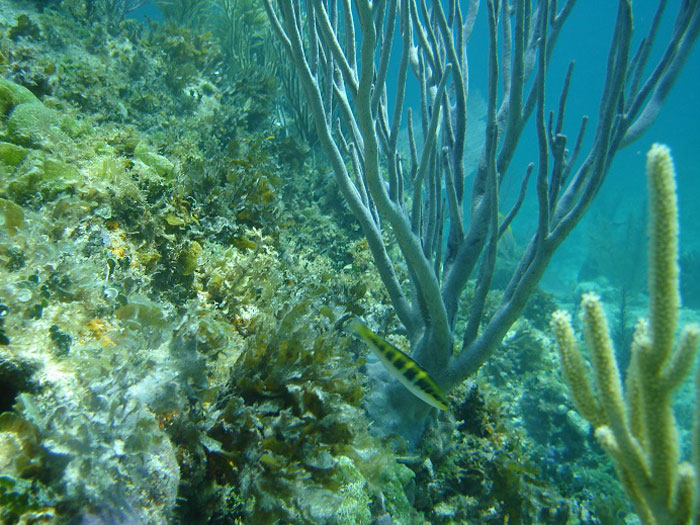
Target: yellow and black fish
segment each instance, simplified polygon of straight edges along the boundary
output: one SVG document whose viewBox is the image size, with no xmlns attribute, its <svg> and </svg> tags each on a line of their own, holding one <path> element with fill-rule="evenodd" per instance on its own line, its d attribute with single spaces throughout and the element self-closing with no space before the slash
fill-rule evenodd
<svg viewBox="0 0 700 525">
<path fill-rule="evenodd" d="M 419 364 L 401 350 L 381 338 L 373 332 L 358 319 L 354 318 L 346 325 L 372 349 L 386 368 L 414 395 L 428 404 L 441 410 L 446 410 L 448 405 L 447 399 L 433 379 Z"/>
</svg>

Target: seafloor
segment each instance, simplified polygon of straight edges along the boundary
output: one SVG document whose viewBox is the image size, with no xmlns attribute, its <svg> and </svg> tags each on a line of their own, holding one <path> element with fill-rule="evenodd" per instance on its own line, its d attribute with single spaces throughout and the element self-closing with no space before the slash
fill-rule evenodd
<svg viewBox="0 0 700 525">
<path fill-rule="evenodd" d="M 503 343 L 504 349 L 474 379 L 450 394 L 450 410 L 440 415 L 418 450 L 409 449 L 399 436 L 381 439 L 373 435 L 361 403 L 369 382 L 364 364 L 368 349 L 339 330 L 336 322 L 348 312 L 371 318 L 389 334 L 396 323 L 362 237 L 339 196 L 304 116 L 287 114 L 293 89 L 284 85 L 281 59 L 263 36 L 224 48 L 216 32 L 197 31 L 192 20 L 146 23 L 86 13 L 85 2 L 0 2 L 0 413 L 0 523 L 336 523 L 340 524 L 401 523 L 620 523 L 634 518 L 611 464 L 596 445 L 587 423 L 572 410 L 547 325 L 549 315 L 558 305 L 552 296 L 539 292 Z M 256 8 L 241 1 L 249 25 L 267 23 Z M 691 387 L 683 388 L 678 410 L 689 414 Z M 616 291 L 599 279 L 599 292 L 614 300 Z M 690 428 L 681 428 L 684 444 Z"/>
</svg>

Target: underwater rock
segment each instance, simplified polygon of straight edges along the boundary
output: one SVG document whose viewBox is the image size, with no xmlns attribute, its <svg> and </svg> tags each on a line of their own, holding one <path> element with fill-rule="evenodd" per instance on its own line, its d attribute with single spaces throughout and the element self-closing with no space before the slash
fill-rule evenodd
<svg viewBox="0 0 700 525">
<path fill-rule="evenodd" d="M 401 521 L 408 520 L 412 513 L 412 507 L 408 495 L 415 490 L 415 472 L 402 463 L 396 462 L 389 462 L 379 475 L 379 485 L 381 489 L 382 496 L 391 515 Z"/>
<path fill-rule="evenodd" d="M 11 409 L 17 395 L 21 392 L 33 391 L 35 387 L 32 377 L 36 371 L 36 365 L 25 359 L 12 354 L 4 350 L 0 346 L 0 412 L 6 411 Z"/>
<path fill-rule="evenodd" d="M 170 326 L 166 314 L 159 305 L 142 296 L 135 296 L 130 298 L 128 303 L 119 307 L 115 311 L 115 317 L 120 320 L 125 328 L 134 333 L 138 333 L 145 337 L 148 348 L 155 348 L 163 342 L 168 333 Z"/>
<path fill-rule="evenodd" d="M 336 508 L 342 503 L 342 498 L 337 494 L 330 490 L 319 487 L 314 487 L 303 491 L 298 503 L 305 520 L 311 523 L 326 523 L 331 522 L 332 518 L 336 515 Z M 334 523 L 346 523 L 350 524 L 363 523 L 355 520 L 350 521 L 334 520 Z"/>
<path fill-rule="evenodd" d="M 0 165 L 4 165 L 12 167 L 18 166 L 26 156 L 28 152 L 24 147 L 14 144 L 6 142 L 0 142 Z"/>
<path fill-rule="evenodd" d="M 173 173 L 174 169 L 174 165 L 170 160 L 163 156 L 153 152 L 143 143 L 139 143 L 134 150 L 134 156 L 156 172 L 160 176 L 164 177 Z"/>
<path fill-rule="evenodd" d="M 41 151 L 32 151 L 12 176 L 8 178 L 6 185 L 8 195 L 18 203 L 22 203 L 27 199 L 39 194 L 46 200 L 50 200 L 60 193 L 77 184 L 80 179 L 79 172 L 72 166 L 54 158 L 48 157 Z"/>
<path fill-rule="evenodd" d="M 13 412 L 5 412 L 0 415 L 0 470 L 3 474 L 18 477 L 25 475 L 35 464 L 39 443 L 37 431 L 33 425 Z"/>
<path fill-rule="evenodd" d="M 41 438 L 41 466 L 44 471 L 50 471 L 56 479 L 53 483 L 58 494 L 73 507 L 76 515 L 110 516 L 112 520 L 100 521 L 96 523 L 132 523 L 155 524 L 166 523 L 175 506 L 180 477 L 180 473 L 174 446 L 160 429 L 154 416 L 135 398 L 127 399 L 113 373 L 104 385 L 93 384 L 93 391 L 84 399 L 70 399 L 47 392 L 43 395 L 20 395 L 17 405 L 18 411 L 35 426 Z"/>
<path fill-rule="evenodd" d="M 21 38 L 25 38 L 34 40 L 38 40 L 41 35 L 41 28 L 26 14 L 20 14 L 17 18 L 16 23 L 8 32 L 9 38 L 16 41 Z"/>
<path fill-rule="evenodd" d="M 340 491 L 343 497 L 342 502 L 337 509 L 335 516 L 337 523 L 369 523 L 371 519 L 369 495 L 367 489 L 367 481 L 357 468 L 352 460 L 345 456 L 337 456 L 336 463 L 343 478 L 342 485 Z"/>
<path fill-rule="evenodd" d="M 0 112 L 2 115 L 6 115 L 16 106 L 23 103 L 39 102 L 38 98 L 28 89 L 24 87 L 3 78 L 0 78 Z"/>
<path fill-rule="evenodd" d="M 51 128 L 57 124 L 59 119 L 57 113 L 40 102 L 36 101 L 34 102 L 25 102 L 17 105 L 10 115 L 7 121 L 7 129 L 9 138 L 15 143 L 23 146 L 36 147 L 40 146 L 50 132 Z"/>
<path fill-rule="evenodd" d="M 1 198 L 0 199 L 0 227 L 4 227 L 10 234 L 15 234 L 19 228 L 24 227 L 24 220 L 22 207 L 11 201 Z"/>
</svg>

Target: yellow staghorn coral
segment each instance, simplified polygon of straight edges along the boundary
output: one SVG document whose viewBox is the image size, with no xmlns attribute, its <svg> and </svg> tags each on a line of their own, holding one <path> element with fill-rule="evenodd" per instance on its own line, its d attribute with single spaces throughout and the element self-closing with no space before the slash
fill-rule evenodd
<svg viewBox="0 0 700 525">
<path fill-rule="evenodd" d="M 650 206 L 649 320 L 637 322 L 632 345 L 632 357 L 627 370 L 624 392 L 600 298 L 591 292 L 583 296 L 581 305 L 585 339 L 590 353 L 593 374 L 591 378 L 573 333 L 570 314 L 561 310 L 552 314 L 551 325 L 559 346 L 563 371 L 578 410 L 595 427 L 595 436 L 614 461 L 618 476 L 642 522 L 648 525 L 683 524 L 699 521 L 700 514 L 696 508 L 696 479 L 700 457 L 700 415 L 696 404 L 694 440 L 695 465 L 680 461 L 678 438 L 672 407 L 672 394 L 681 384 L 692 366 L 700 339 L 700 327 L 694 324 L 683 328 L 678 344 L 674 346 L 674 336 L 678 326 L 679 294 L 677 256 L 678 221 L 677 216 L 675 173 L 669 150 L 666 146 L 654 144 L 647 155 L 647 171 Z M 700 372 L 696 378 L 696 389 L 700 392 Z"/>
</svg>

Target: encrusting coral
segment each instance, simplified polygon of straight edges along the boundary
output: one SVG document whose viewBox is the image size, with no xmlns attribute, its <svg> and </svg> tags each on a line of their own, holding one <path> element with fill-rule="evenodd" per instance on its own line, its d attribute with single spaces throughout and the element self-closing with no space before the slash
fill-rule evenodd
<svg viewBox="0 0 700 525">
<path fill-rule="evenodd" d="M 633 339 L 631 361 L 627 369 L 625 389 L 623 390 L 605 315 L 599 297 L 593 293 L 584 294 L 581 305 L 585 339 L 590 353 L 594 378 L 592 382 L 575 338 L 569 313 L 559 310 L 552 315 L 551 325 L 559 345 L 563 371 L 578 410 L 594 426 L 597 439 L 613 459 L 621 482 L 641 519 L 645 524 L 690 523 L 697 512 L 694 506 L 697 465 L 681 462 L 677 432 L 672 405 L 672 394 L 682 383 L 692 366 L 700 339 L 700 327 L 692 324 L 682 330 L 678 344 L 674 345 L 680 305 L 677 257 L 678 220 L 677 215 L 675 173 L 669 150 L 664 145 L 654 144 L 647 155 L 647 171 L 650 207 L 649 321 L 638 321 Z M 699 448 L 698 415 L 696 406 L 695 450 Z M 700 373 L 696 379 L 696 389 L 700 388 Z"/>
</svg>

